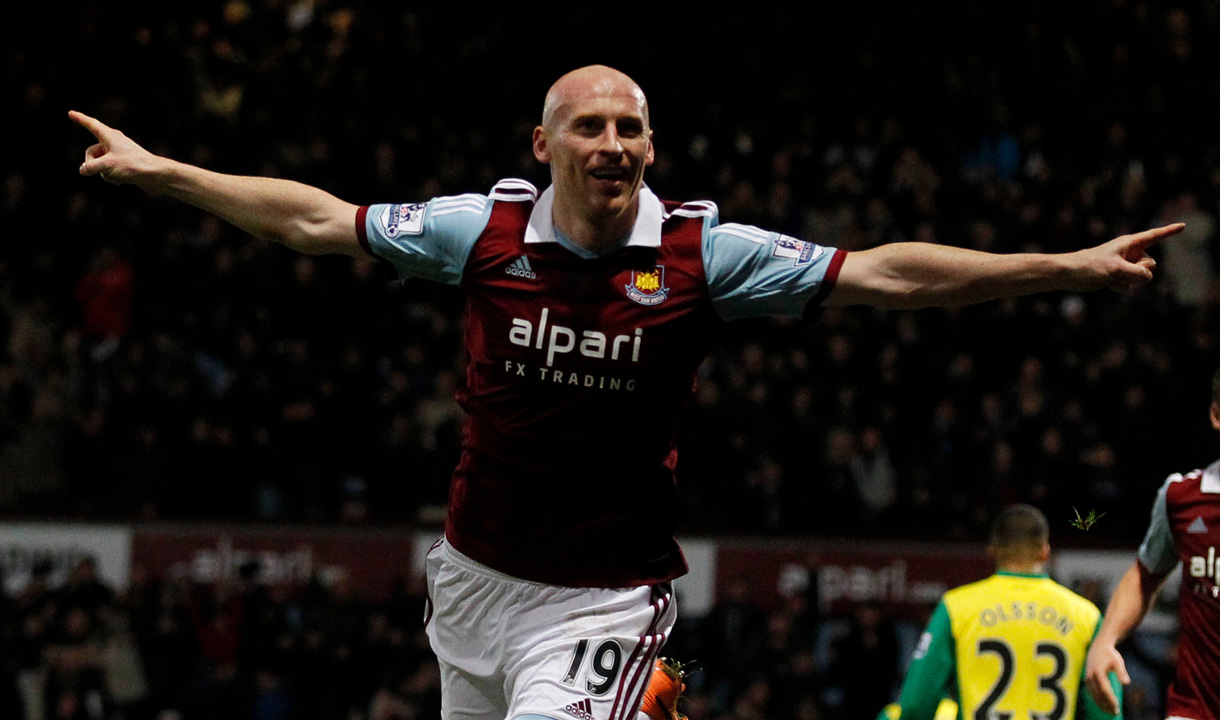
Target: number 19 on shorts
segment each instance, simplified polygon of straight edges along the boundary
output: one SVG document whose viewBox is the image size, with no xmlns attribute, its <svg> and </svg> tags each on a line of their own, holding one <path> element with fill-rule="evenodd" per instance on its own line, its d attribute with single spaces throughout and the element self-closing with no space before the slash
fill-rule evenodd
<svg viewBox="0 0 1220 720">
<path fill-rule="evenodd" d="M 622 658 L 622 649 L 614 639 L 607 639 L 598 644 L 591 654 L 589 653 L 590 639 L 582 639 L 577 644 L 567 671 L 562 680 L 565 684 L 574 686 L 588 655 L 589 672 L 585 684 L 586 691 L 595 696 L 605 695 L 613 686 L 621 670 Z"/>
</svg>

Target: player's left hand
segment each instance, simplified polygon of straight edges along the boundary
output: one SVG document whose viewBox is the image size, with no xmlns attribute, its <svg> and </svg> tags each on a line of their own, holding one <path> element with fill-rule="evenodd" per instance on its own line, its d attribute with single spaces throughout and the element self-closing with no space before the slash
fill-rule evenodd
<svg viewBox="0 0 1220 720">
<path fill-rule="evenodd" d="M 1074 260 L 1073 281 L 1068 283 L 1069 288 L 1081 291 L 1093 290 L 1108 287 L 1115 290 L 1127 290 L 1152 280 L 1156 261 L 1145 252 L 1151 245 L 1180 232 L 1185 228 L 1185 223 L 1175 223 L 1133 234 L 1120 236 L 1104 244 L 1073 253 L 1069 257 Z"/>
</svg>

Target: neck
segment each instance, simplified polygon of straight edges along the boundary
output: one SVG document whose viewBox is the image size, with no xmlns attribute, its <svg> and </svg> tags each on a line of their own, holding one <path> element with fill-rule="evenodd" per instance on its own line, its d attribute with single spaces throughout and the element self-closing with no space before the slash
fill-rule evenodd
<svg viewBox="0 0 1220 720">
<path fill-rule="evenodd" d="M 583 208 L 566 199 L 557 189 L 552 210 L 552 220 L 557 230 L 579 247 L 586 250 L 597 252 L 612 248 L 632 231 L 639 212 L 639 194 L 621 212 L 610 209 L 600 212 L 593 208 Z"/>
<path fill-rule="evenodd" d="M 1031 575 L 1034 574 L 1045 574 L 1045 563 L 1041 561 L 1011 561 L 1002 563 L 998 567 L 998 571 L 1002 572 Z"/>
</svg>

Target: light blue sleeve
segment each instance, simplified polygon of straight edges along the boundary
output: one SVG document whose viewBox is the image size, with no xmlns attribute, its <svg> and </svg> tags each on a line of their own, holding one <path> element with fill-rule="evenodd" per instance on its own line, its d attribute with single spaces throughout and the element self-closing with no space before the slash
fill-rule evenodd
<svg viewBox="0 0 1220 720">
<path fill-rule="evenodd" d="M 1174 474 L 1170 476 L 1159 490 L 1153 505 L 1149 527 L 1137 554 L 1138 559 L 1145 569 L 1156 575 L 1165 575 L 1174 569 L 1179 560 L 1168 517 L 1166 495 L 1170 484 L 1181 479 L 1181 475 Z"/>
<path fill-rule="evenodd" d="M 717 226 L 713 218 L 705 229 L 702 252 L 706 275 L 713 304 L 720 317 L 725 320 L 765 316 L 801 316 L 812 299 L 823 297 L 832 287 L 845 252 L 751 226 L 731 223 Z"/>
<path fill-rule="evenodd" d="M 438 197 L 425 203 L 370 205 L 364 219 L 364 238 L 370 253 L 391 263 L 402 278 L 421 277 L 453 285 L 460 283 L 464 266 L 474 244 L 488 223 L 493 203 L 483 194 L 465 194 L 456 196 Z"/>
</svg>

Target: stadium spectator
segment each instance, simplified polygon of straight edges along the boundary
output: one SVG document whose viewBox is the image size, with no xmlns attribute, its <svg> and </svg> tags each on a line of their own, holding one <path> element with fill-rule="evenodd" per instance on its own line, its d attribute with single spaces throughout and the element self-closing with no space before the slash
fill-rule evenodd
<svg viewBox="0 0 1220 720">
<path fill-rule="evenodd" d="M 841 713 L 843 717 L 872 717 L 880 710 L 885 698 L 893 695 L 899 672 L 899 642 L 894 622 L 885 615 L 881 607 L 872 603 L 861 603 L 853 612 L 843 633 L 834 639 L 831 683 L 839 689 L 839 695 L 833 709 L 836 714 Z"/>
<path fill-rule="evenodd" d="M 98 253 L 88 272 L 82 277 L 75 290 L 75 297 L 82 307 L 82 320 L 81 329 L 84 337 L 92 343 L 90 354 L 95 363 L 108 359 L 118 347 L 121 340 L 129 334 L 134 293 L 134 272 L 131 263 L 110 248 L 103 248 Z"/>
<path fill-rule="evenodd" d="M 1166 244 L 1164 248 L 1164 268 L 1168 283 L 1167 288 L 1177 304 L 1184 309 L 1196 312 L 1212 298 L 1216 291 L 1216 273 L 1213 260 L 1216 251 L 1213 245 L 1215 220 L 1211 214 L 1200 207 L 1195 193 L 1188 190 L 1166 201 L 1160 217 L 1186 222 L 1189 229 Z"/>
</svg>

